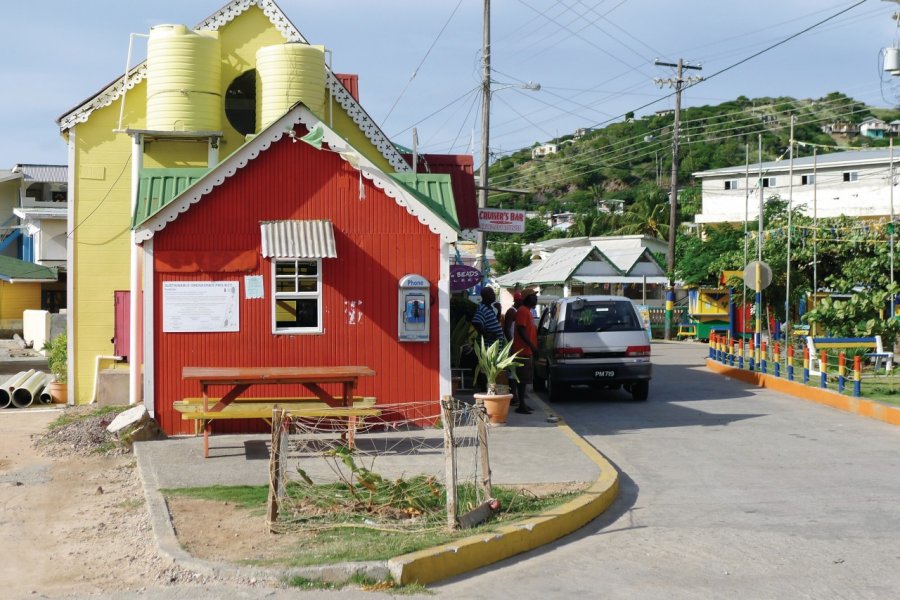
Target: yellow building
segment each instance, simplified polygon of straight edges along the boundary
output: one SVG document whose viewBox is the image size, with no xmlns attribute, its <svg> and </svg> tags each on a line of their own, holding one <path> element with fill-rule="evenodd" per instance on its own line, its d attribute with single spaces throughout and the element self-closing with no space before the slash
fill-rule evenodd
<svg viewBox="0 0 900 600">
<path fill-rule="evenodd" d="M 311 46 L 272 0 L 234 0 L 192 29 L 166 24 L 150 29 L 148 59 L 60 117 L 58 122 L 69 149 L 69 227 L 67 304 L 69 308 L 69 394 L 76 403 L 90 401 L 95 357 L 112 354 L 115 324 L 114 293 L 141 288 L 140 247 L 132 242 L 133 214 L 139 195 L 152 204 L 158 193 L 169 198 L 242 146 L 250 138 L 300 100 L 369 160 L 385 172 L 406 172 L 412 169 L 344 84 L 356 80 L 330 72 L 325 64 L 323 48 Z M 131 402 L 141 400 L 139 323 L 130 323 Z M 130 314 L 139 315 L 138 298 L 132 297 Z"/>
</svg>

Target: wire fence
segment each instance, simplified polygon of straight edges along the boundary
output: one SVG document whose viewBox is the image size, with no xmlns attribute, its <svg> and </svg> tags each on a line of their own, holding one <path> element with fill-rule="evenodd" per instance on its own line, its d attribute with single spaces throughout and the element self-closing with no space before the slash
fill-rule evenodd
<svg viewBox="0 0 900 600">
<path fill-rule="evenodd" d="M 490 466 L 487 457 L 486 416 L 483 407 L 462 402 L 448 396 L 441 401 L 441 419 L 423 415 L 434 414 L 434 402 L 377 405 L 380 414 L 375 416 L 331 418 L 296 418 L 284 410 L 273 413 L 269 500 L 267 522 L 271 531 L 324 530 L 349 527 L 393 531 L 421 531 L 456 526 L 460 509 L 473 509 L 490 499 Z M 424 416 L 397 419 L 400 414 Z"/>
</svg>

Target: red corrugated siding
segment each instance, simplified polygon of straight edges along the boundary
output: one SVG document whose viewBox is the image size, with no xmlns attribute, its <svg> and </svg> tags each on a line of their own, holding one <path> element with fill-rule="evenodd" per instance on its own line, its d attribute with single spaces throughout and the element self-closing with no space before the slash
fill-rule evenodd
<svg viewBox="0 0 900 600">
<path fill-rule="evenodd" d="M 430 344 L 397 342 L 398 278 L 416 272 L 432 282 L 432 299 L 436 310 L 436 285 L 439 277 L 440 239 L 366 179 L 366 199 L 358 199 L 359 174 L 332 152 L 316 150 L 304 143 L 293 144 L 287 137 L 270 148 L 154 237 L 154 249 L 172 257 L 172 252 L 183 251 L 187 258 L 195 252 L 260 250 L 260 220 L 331 218 L 334 225 L 338 258 L 322 260 L 324 298 L 323 313 L 324 335 L 276 336 L 271 333 L 271 276 L 269 260 L 260 257 L 256 268 L 240 273 L 155 273 L 154 301 L 156 308 L 155 342 L 156 414 L 163 429 L 169 434 L 191 432 L 193 427 L 170 408 L 175 399 L 199 396 L 199 386 L 181 381 L 182 366 L 367 365 L 377 372 L 376 377 L 362 380 L 358 393 L 377 396 L 379 404 L 437 399 L 439 390 L 439 353 L 437 315 L 432 318 Z M 247 274 L 263 275 L 266 299 L 246 300 L 241 282 L 240 333 L 161 333 L 163 281 L 240 280 Z M 283 385 L 254 388 L 255 396 L 288 396 L 299 391 Z M 214 424 L 216 431 L 246 431 L 259 424 L 248 421 L 221 421 Z M 359 301 L 364 316 L 358 325 L 349 325 L 344 311 L 349 301 Z M 438 414 L 437 402 L 430 414 Z"/>
<path fill-rule="evenodd" d="M 359 101 L 358 74 L 335 73 L 335 76 L 343 85 L 355 100 Z"/>
<path fill-rule="evenodd" d="M 459 222 L 462 229 L 477 229 L 479 225 L 477 209 L 477 194 L 475 186 L 473 157 L 469 155 L 458 155 L 426 154 L 420 156 L 417 166 L 418 172 L 428 172 L 442 174 L 449 174 L 451 178 L 451 184 Z M 404 159 L 412 165 L 412 155 L 404 154 Z"/>
</svg>

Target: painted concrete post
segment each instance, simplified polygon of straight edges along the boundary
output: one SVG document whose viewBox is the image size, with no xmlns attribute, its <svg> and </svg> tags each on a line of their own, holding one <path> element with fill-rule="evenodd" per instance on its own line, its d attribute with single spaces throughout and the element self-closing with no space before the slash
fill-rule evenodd
<svg viewBox="0 0 900 600">
<path fill-rule="evenodd" d="M 749 359 L 748 369 L 751 371 L 755 371 L 755 344 L 753 336 L 749 341 L 749 351 L 748 355 Z"/>
<path fill-rule="evenodd" d="M 764 374 L 768 373 L 767 372 L 767 343 L 762 341 L 760 350 L 761 358 L 759 363 L 760 367 L 760 371 Z"/>
<path fill-rule="evenodd" d="M 670 340 L 671 336 L 675 298 L 675 293 L 673 289 L 669 289 L 666 293 L 665 314 L 665 338 Z"/>
<path fill-rule="evenodd" d="M 854 370 L 853 377 L 854 381 L 853 390 L 853 396 L 858 398 L 861 394 L 861 356 L 854 356 Z"/>
<path fill-rule="evenodd" d="M 709 338 L 709 359 L 715 359 L 715 333 L 711 332 Z"/>
<path fill-rule="evenodd" d="M 845 384 L 845 361 L 846 357 L 844 352 L 840 352 L 838 359 L 838 392 L 843 392 Z"/>
<path fill-rule="evenodd" d="M 743 338 L 741 338 L 738 343 L 739 345 L 739 356 L 738 360 L 739 362 L 738 366 L 741 370 L 744 368 L 745 350 L 745 342 Z"/>
<path fill-rule="evenodd" d="M 825 350 L 822 350 L 820 356 L 820 367 L 821 371 L 820 388 L 827 388 L 827 379 L 826 375 L 827 369 L 827 354 Z"/>
<path fill-rule="evenodd" d="M 736 354 L 736 339 L 731 337 L 730 342 L 729 363 L 732 368 L 735 364 Z"/>
<path fill-rule="evenodd" d="M 792 345 L 788 345 L 787 350 L 788 359 L 787 366 L 787 377 L 789 381 L 794 381 L 794 348 Z"/>
<path fill-rule="evenodd" d="M 809 382 L 810 375 L 809 371 L 810 361 L 809 351 L 808 347 L 803 347 L 803 383 L 806 384 Z"/>
<path fill-rule="evenodd" d="M 780 377 L 780 345 L 777 341 L 774 345 L 774 353 L 773 357 L 774 361 L 774 373 L 775 377 Z"/>
</svg>

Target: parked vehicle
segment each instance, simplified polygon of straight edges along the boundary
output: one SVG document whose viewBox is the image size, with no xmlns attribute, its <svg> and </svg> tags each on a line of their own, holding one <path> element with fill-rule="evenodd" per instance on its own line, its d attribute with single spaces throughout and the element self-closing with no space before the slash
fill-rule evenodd
<svg viewBox="0 0 900 600">
<path fill-rule="evenodd" d="M 637 402 L 647 400 L 652 372 L 650 339 L 635 305 L 628 298 L 617 296 L 579 296 L 559 299 L 550 304 L 542 314 L 538 326 L 538 352 L 534 362 L 535 374 L 534 387 L 538 390 L 547 389 L 551 401 L 556 401 L 563 397 L 572 385 L 588 385 L 599 388 L 625 388 Z"/>
</svg>

